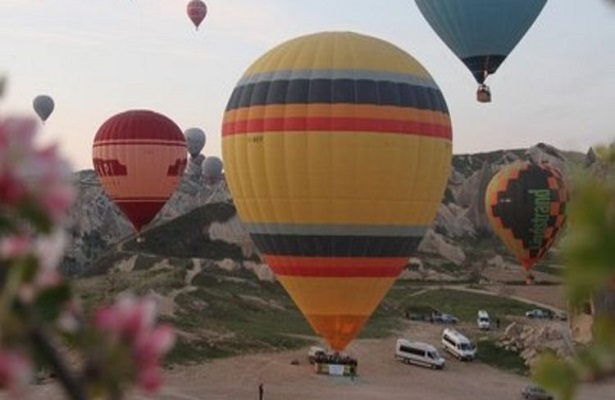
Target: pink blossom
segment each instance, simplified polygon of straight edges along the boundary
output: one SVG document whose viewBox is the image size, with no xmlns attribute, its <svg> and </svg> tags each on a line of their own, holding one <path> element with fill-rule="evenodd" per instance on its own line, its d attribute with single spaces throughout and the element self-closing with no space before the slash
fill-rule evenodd
<svg viewBox="0 0 615 400">
<path fill-rule="evenodd" d="M 0 120 L 0 200 L 4 203 L 9 205 L 14 204 L 24 199 L 27 192 L 24 181 L 20 177 L 19 171 L 30 162 L 34 155 L 33 138 L 36 131 L 36 122 L 32 119 L 27 119 L 12 118 L 5 120 Z"/>
<path fill-rule="evenodd" d="M 74 197 L 74 189 L 71 182 L 72 176 L 68 164 L 58 156 L 55 145 L 39 149 L 35 146 L 34 139 L 37 129 L 37 124 L 35 120 L 30 118 L 9 118 L 0 121 L 0 202 L 6 205 L 14 205 L 27 199 L 39 205 L 41 209 L 47 211 L 54 221 L 59 221 L 66 213 Z"/>
<path fill-rule="evenodd" d="M 73 201 L 75 196 L 74 189 L 72 182 L 73 177 L 71 168 L 67 162 L 59 158 L 56 147 L 53 147 L 48 147 L 37 152 L 37 156 L 33 159 L 34 163 L 27 172 L 26 181 L 34 183 L 27 186 L 31 193 L 33 193 L 38 200 L 41 206 L 48 212 L 55 221 L 62 220 Z"/>
<path fill-rule="evenodd" d="M 4 171 L 0 173 L 0 201 L 5 204 L 11 205 L 16 204 L 26 199 L 27 191 L 24 184 L 16 179 Z"/>
<path fill-rule="evenodd" d="M 115 341 L 119 340 L 121 337 L 121 327 L 122 323 L 117 317 L 117 313 L 114 308 L 109 307 L 107 308 L 102 308 L 95 311 L 94 316 L 93 323 L 96 328 L 101 331 L 104 332 L 111 338 Z"/>
<path fill-rule="evenodd" d="M 55 146 L 38 147 L 35 142 L 38 124 L 33 118 L 9 118 L 0 120 L 0 212 L 13 219 L 15 234 L 0 240 L 0 257 L 8 260 L 31 254 L 38 259 L 38 268 L 35 276 L 19 288 L 19 294 L 22 301 L 31 302 L 41 289 L 56 285 L 62 280 L 57 268 L 66 248 L 67 242 L 67 233 L 58 228 L 49 235 L 34 236 L 30 231 L 38 226 L 32 226 L 31 215 L 19 213 L 25 203 L 33 206 L 37 211 L 45 214 L 53 224 L 59 224 L 67 212 L 74 196 L 74 189 L 71 182 L 72 174 L 67 163 L 59 157 Z"/>
<path fill-rule="evenodd" d="M 42 290 L 56 286 L 62 282 L 62 278 L 57 268 L 62 258 L 67 245 L 68 239 L 67 233 L 60 229 L 56 229 L 47 235 L 40 235 L 33 239 L 29 234 L 22 233 L 0 239 L 0 257 L 8 260 L 29 255 L 35 257 L 38 262 L 38 266 L 33 277 L 26 282 L 23 282 L 19 289 L 19 298 L 26 303 L 31 303 Z"/>
<path fill-rule="evenodd" d="M 150 299 L 140 299 L 130 296 L 124 296 L 111 306 L 97 310 L 94 317 L 95 326 L 112 337 L 114 341 L 120 340 L 130 348 L 130 355 L 137 371 L 137 384 L 144 390 L 149 392 L 154 391 L 159 387 L 162 379 L 159 365 L 162 358 L 171 348 L 174 342 L 174 331 L 169 325 L 155 325 L 156 310 L 154 301 Z"/>
<path fill-rule="evenodd" d="M 33 280 L 36 286 L 41 288 L 51 286 L 57 284 L 60 276 L 57 272 L 57 267 L 61 261 L 68 244 L 68 235 L 63 229 L 54 229 L 49 235 L 39 235 L 34 239 L 30 233 L 18 233 L 8 236 L 0 238 L 0 258 L 8 260 L 29 255 L 35 256 L 39 263 L 39 271 Z"/>
<path fill-rule="evenodd" d="M 155 320 L 155 303 L 150 299 L 138 299 L 132 296 L 122 296 L 112 306 L 100 309 L 95 313 L 95 325 L 99 328 L 108 332 L 122 337 L 128 340 L 132 341 L 141 334 L 152 328 Z"/>
<path fill-rule="evenodd" d="M 22 354 L 18 352 L 8 350 L 0 349 L 0 387 L 6 389 L 16 397 L 30 382 L 32 377 L 32 367 L 29 359 Z"/>
<path fill-rule="evenodd" d="M 139 300 L 128 296 L 120 299 L 117 304 L 120 313 L 123 319 L 122 334 L 126 337 L 133 341 L 142 334 L 147 333 L 153 326 L 155 321 L 156 311 L 155 302 L 151 299 L 141 299 Z"/>
<path fill-rule="evenodd" d="M 37 236 L 33 246 L 33 250 L 39 261 L 39 267 L 42 271 L 39 280 L 40 285 L 45 283 L 45 277 L 49 277 L 51 272 L 56 272 L 58 266 L 62 260 L 69 243 L 68 235 L 65 230 L 56 227 L 50 234 Z"/>
<path fill-rule="evenodd" d="M 135 357 L 140 365 L 149 365 L 158 363 L 162 355 L 169 351 L 172 347 L 175 339 L 173 329 L 168 325 L 161 325 L 150 331 L 145 332 L 136 339 L 133 348 Z"/>
<path fill-rule="evenodd" d="M 33 281 L 22 283 L 18 291 L 19 300 L 26 304 L 30 304 L 34 302 L 41 291 L 58 285 L 62 282 L 62 278 L 58 271 L 52 270 L 46 271 L 39 268 Z"/>
<path fill-rule="evenodd" d="M 58 328 L 62 331 L 74 333 L 78 331 L 82 324 L 83 320 L 83 311 L 81 303 L 76 299 L 74 298 L 67 302 L 64 306 L 58 318 L 57 323 Z"/>
<path fill-rule="evenodd" d="M 148 367 L 140 369 L 137 379 L 137 385 L 144 391 L 148 393 L 153 393 L 157 391 L 162 383 L 162 374 L 159 368 L 157 367 Z"/>
<path fill-rule="evenodd" d="M 32 243 L 32 238 L 26 234 L 21 233 L 1 238 L 0 241 L 0 257 L 4 259 L 9 259 L 21 257 L 29 253 L 31 249 Z"/>
</svg>

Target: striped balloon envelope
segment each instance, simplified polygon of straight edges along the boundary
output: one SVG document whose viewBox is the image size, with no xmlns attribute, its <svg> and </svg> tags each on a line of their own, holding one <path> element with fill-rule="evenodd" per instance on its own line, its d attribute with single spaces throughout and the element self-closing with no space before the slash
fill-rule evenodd
<svg viewBox="0 0 615 400">
<path fill-rule="evenodd" d="M 186 141 L 181 130 L 172 120 L 161 114 L 145 110 L 131 110 L 113 116 L 103 123 L 96 134 L 93 145 L 93 162 L 96 173 L 106 193 L 123 212 L 138 232 L 153 219 L 173 193 L 180 180 L 187 161 Z"/>
<path fill-rule="evenodd" d="M 524 269 L 529 272 L 533 265 L 542 259 L 554 242 L 563 228 L 566 218 L 566 206 L 569 194 L 566 182 L 558 170 L 546 164 L 539 164 L 529 161 L 518 161 L 502 168 L 492 179 L 487 187 L 485 195 L 485 205 L 487 216 L 493 229 L 519 261 Z"/>
<path fill-rule="evenodd" d="M 267 263 L 316 332 L 327 340 L 332 349 L 343 350 L 358 333 L 403 269 L 429 226 L 442 199 L 450 168 L 452 140 L 451 122 L 443 95 L 425 68 L 406 52 L 383 40 L 350 32 L 326 32 L 300 37 L 282 44 L 266 53 L 249 67 L 233 91 L 224 114 L 222 146 L 226 178 L 239 214 Z"/>
</svg>

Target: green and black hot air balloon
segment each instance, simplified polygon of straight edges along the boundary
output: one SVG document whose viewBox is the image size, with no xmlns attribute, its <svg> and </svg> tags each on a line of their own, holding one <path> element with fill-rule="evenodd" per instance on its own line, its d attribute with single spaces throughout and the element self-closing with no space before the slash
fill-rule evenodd
<svg viewBox="0 0 615 400">
<path fill-rule="evenodd" d="M 539 164 L 529 161 L 519 161 L 505 167 L 494 176 L 487 187 L 485 195 L 485 207 L 488 218 L 495 232 L 515 255 L 530 278 L 529 272 L 535 263 L 541 260 L 556 240 L 564 225 L 566 218 L 566 206 L 569 196 L 567 185 L 561 173 L 556 169 L 546 164 Z"/>
</svg>

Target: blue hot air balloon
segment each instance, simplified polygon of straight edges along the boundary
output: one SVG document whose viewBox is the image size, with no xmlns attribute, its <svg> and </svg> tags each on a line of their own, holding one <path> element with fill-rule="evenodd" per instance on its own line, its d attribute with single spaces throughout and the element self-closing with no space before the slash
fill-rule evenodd
<svg viewBox="0 0 615 400">
<path fill-rule="evenodd" d="M 494 74 L 532 25 L 544 7 L 547 0 L 415 0 L 418 7 L 424 17 L 436 33 L 455 54 L 465 64 L 479 84 L 477 99 L 481 102 L 491 102 L 491 97 L 489 89 L 484 82 L 488 75 Z"/>
</svg>

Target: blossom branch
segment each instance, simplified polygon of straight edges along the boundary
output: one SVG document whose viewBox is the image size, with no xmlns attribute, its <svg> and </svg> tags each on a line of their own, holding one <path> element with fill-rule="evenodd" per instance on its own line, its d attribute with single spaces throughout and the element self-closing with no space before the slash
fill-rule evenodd
<svg viewBox="0 0 615 400">
<path fill-rule="evenodd" d="M 75 378 L 58 352 L 51 343 L 49 338 L 39 326 L 29 326 L 29 335 L 35 348 L 39 351 L 55 373 L 69 397 L 74 400 L 87 400 L 87 394 L 82 382 Z"/>
</svg>

